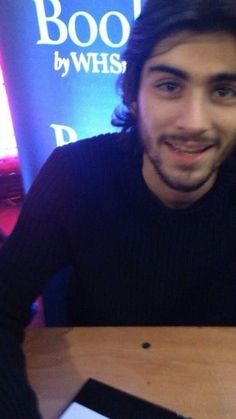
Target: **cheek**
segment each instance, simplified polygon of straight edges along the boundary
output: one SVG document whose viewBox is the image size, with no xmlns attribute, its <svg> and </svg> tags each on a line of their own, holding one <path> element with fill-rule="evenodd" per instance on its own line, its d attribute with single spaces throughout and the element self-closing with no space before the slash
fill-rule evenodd
<svg viewBox="0 0 236 419">
<path fill-rule="evenodd" d="M 153 130 L 156 132 L 165 131 L 174 128 L 178 119 L 179 111 L 180 113 L 179 105 L 173 102 L 162 100 L 153 94 L 145 92 L 140 92 L 138 99 L 137 108 L 138 114 L 139 124 L 146 127 L 149 130 Z"/>
<path fill-rule="evenodd" d="M 236 110 L 233 112 L 225 110 L 224 110 L 220 112 L 214 112 L 212 119 L 214 120 L 216 128 L 221 134 L 224 137 L 228 139 L 235 137 L 236 133 Z"/>
<path fill-rule="evenodd" d="M 232 122 L 233 121 L 229 121 L 228 125 L 226 122 L 225 126 L 226 128 L 224 129 L 228 130 L 228 136 L 232 138 L 232 140 L 236 141 L 235 140 L 236 136 L 236 114 L 235 116 L 235 120 Z"/>
<path fill-rule="evenodd" d="M 174 119 L 172 114 L 164 109 L 160 107 L 157 109 L 150 107 L 146 109 L 145 108 L 145 112 L 143 112 L 142 120 L 142 124 L 148 128 L 150 132 L 154 134 L 155 136 L 158 135 L 168 132 L 173 128 L 174 124 Z"/>
<path fill-rule="evenodd" d="M 140 124 L 144 126 L 149 127 L 149 129 L 154 129 L 159 131 L 161 129 L 167 125 L 168 125 L 170 119 L 170 115 L 168 118 L 169 113 L 165 110 L 165 107 L 163 107 L 159 104 L 152 102 L 154 101 L 149 101 L 149 103 L 141 103 L 139 106 L 139 111 L 138 115 Z"/>
</svg>

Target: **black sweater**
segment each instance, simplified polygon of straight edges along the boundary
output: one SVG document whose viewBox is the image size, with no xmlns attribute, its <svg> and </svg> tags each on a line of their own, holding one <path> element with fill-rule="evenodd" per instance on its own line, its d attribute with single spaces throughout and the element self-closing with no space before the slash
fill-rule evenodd
<svg viewBox="0 0 236 419">
<path fill-rule="evenodd" d="M 235 325 L 236 265 L 235 261 L 236 245 L 236 173 L 222 170 L 212 190 L 190 208 L 178 210 L 166 208 L 148 189 L 141 175 L 142 153 L 134 137 L 109 134 L 56 149 L 43 168 L 29 193 L 13 233 L 0 251 L 0 419 L 19 418 L 35 419 L 39 417 L 35 409 L 35 399 L 28 386 L 24 374 L 24 362 L 20 347 L 24 326 L 28 323 L 31 304 L 42 291 L 45 281 L 56 271 L 67 265 L 74 265 L 76 296 L 73 303 L 78 325 Z"/>
</svg>

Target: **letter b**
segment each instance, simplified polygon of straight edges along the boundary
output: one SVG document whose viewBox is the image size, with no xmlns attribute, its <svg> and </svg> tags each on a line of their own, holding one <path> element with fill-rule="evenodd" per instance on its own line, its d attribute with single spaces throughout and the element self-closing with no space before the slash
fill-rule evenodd
<svg viewBox="0 0 236 419">
<path fill-rule="evenodd" d="M 66 24 L 59 18 L 61 11 L 61 5 L 59 0 L 50 0 L 54 8 L 53 15 L 48 17 L 46 14 L 44 4 L 44 0 L 34 0 L 36 5 L 36 9 L 38 20 L 40 34 L 40 38 L 37 42 L 37 44 L 47 44 L 56 45 L 61 44 L 66 41 L 68 35 L 67 28 Z M 59 35 L 57 39 L 51 39 L 49 34 L 48 25 L 49 23 L 55 25 L 58 31 Z"/>
</svg>

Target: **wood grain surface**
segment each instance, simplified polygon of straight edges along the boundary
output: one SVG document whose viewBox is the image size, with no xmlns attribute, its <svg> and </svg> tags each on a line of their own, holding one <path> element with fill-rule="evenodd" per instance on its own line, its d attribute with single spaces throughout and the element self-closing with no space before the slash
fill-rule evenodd
<svg viewBox="0 0 236 419">
<path fill-rule="evenodd" d="M 231 419 L 236 418 L 236 328 L 224 328 L 160 327 L 106 327 L 92 328 L 48 328 L 28 329 L 24 345 L 29 379 L 39 398 L 40 408 L 44 419 L 56 419 L 60 411 L 72 398 L 85 381 L 91 377 L 130 393 L 196 419 Z"/>
</svg>

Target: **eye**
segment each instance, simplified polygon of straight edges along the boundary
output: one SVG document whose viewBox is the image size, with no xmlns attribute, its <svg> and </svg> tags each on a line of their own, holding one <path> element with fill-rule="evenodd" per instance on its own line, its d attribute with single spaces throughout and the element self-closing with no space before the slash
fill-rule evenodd
<svg viewBox="0 0 236 419">
<path fill-rule="evenodd" d="M 171 82 L 165 81 L 167 82 L 160 82 L 156 84 L 156 86 L 159 90 L 169 92 L 175 92 L 179 90 L 180 88 L 180 86 L 175 82 Z"/>
<path fill-rule="evenodd" d="M 168 81 L 157 81 L 154 86 L 157 93 L 164 97 L 170 98 L 174 98 L 178 96 L 181 93 L 182 87 L 180 84 L 180 83 L 172 81 L 166 80 Z"/>
<path fill-rule="evenodd" d="M 216 88 L 213 93 L 216 98 L 219 99 L 236 99 L 236 87 L 228 86 L 220 86 Z"/>
</svg>

